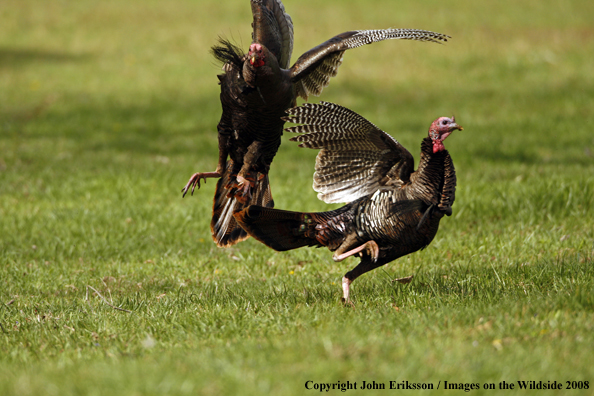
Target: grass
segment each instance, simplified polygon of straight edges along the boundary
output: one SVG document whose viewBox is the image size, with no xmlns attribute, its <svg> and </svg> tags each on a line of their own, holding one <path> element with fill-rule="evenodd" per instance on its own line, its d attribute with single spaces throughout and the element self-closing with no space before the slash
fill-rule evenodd
<svg viewBox="0 0 594 396">
<path fill-rule="evenodd" d="M 248 47 L 251 17 L 247 1 L 47 2 L 7 0 L 0 14 L 0 395 L 303 394 L 306 382 L 376 382 L 453 383 L 495 384 L 520 381 L 594 381 L 591 347 L 594 342 L 594 137 L 594 72 L 590 56 L 594 52 L 593 5 L 588 1 L 494 2 L 376 2 L 304 0 L 284 3 L 294 22 L 296 40 L 293 58 L 335 34 L 356 28 L 415 27 L 451 34 L 452 40 L 445 46 L 402 42 L 379 43 L 347 52 L 343 66 L 320 98 L 350 107 L 393 135 L 418 158 L 419 144 L 433 118 L 454 113 L 465 130 L 450 137 L 446 144 L 455 162 L 459 183 L 453 216 L 443 220 L 437 237 L 428 248 L 360 277 L 351 288 L 355 308 L 340 305 L 340 277 L 358 261 L 332 262 L 329 251 L 309 248 L 279 254 L 251 240 L 226 250 L 214 248 L 208 228 L 214 185 L 212 180 L 192 197 L 181 198 L 179 191 L 193 171 L 214 169 L 217 157 L 216 123 L 221 114 L 215 75 L 220 71 L 207 50 L 223 34 Z M 298 148 L 285 137 L 270 173 L 276 207 L 293 210 L 326 210 L 310 187 L 316 152 Z M 391 280 L 412 274 L 416 277 L 406 286 Z M 591 389 L 570 391 L 574 394 L 591 394 Z"/>
</svg>

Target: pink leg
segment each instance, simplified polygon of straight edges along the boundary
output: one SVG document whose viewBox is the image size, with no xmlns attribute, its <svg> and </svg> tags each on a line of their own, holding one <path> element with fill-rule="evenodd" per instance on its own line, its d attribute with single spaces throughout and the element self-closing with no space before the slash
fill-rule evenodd
<svg viewBox="0 0 594 396">
<path fill-rule="evenodd" d="M 333 260 L 336 261 L 341 261 L 348 257 L 361 252 L 364 250 L 367 250 L 367 252 L 374 262 L 378 260 L 379 254 L 379 247 L 375 241 L 371 240 L 356 248 L 344 253 L 338 255 L 334 253 Z M 344 287 L 344 279 L 343 281 L 343 289 Z M 347 288 L 348 291 L 348 285 Z"/>
<path fill-rule="evenodd" d="M 343 298 L 343 302 L 345 303 L 349 303 L 349 288 L 352 281 L 345 277 L 342 278 Z"/>
<path fill-rule="evenodd" d="M 215 172 L 196 173 L 192 175 L 185 187 L 182 190 L 183 196 L 184 198 L 187 193 L 191 186 L 192 187 L 191 192 L 192 196 L 196 186 L 200 187 L 200 179 L 204 179 L 205 184 L 207 178 L 220 178 L 223 174 L 215 170 Z"/>
</svg>

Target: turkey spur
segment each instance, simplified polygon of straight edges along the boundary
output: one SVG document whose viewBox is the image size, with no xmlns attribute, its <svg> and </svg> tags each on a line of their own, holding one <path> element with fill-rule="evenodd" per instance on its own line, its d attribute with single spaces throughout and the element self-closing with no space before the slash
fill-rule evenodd
<svg viewBox="0 0 594 396">
<path fill-rule="evenodd" d="M 296 98 L 300 97 L 306 100 L 310 94 L 318 96 L 336 73 L 346 50 L 374 42 L 389 39 L 402 39 L 435 42 L 439 43 L 447 40 L 448 36 L 423 30 L 397 29 L 351 31 L 340 34 L 306 52 L 290 67 L 290 60 L 293 44 L 293 28 L 291 19 L 284 9 L 280 0 L 251 0 L 253 19 L 252 43 L 247 54 L 224 39 L 211 49 L 216 59 L 223 63 L 223 73 L 218 76 L 221 92 L 222 115 L 218 125 L 219 155 L 218 163 L 215 171 L 194 174 L 182 190 L 184 197 L 188 191 L 200 186 L 200 179 L 219 178 L 216 189 L 211 226 L 213 238 L 219 247 L 227 247 L 247 238 L 247 234 L 238 226 L 233 217 L 234 213 L 252 204 L 268 207 L 274 207 L 268 180 L 269 168 L 281 142 L 284 122 L 285 110 L 296 105 Z"/>
<path fill-rule="evenodd" d="M 332 103 L 322 102 L 318 104 L 306 104 L 286 111 L 294 116 L 286 120 L 303 125 L 289 127 L 287 131 L 301 134 L 290 139 L 301 143 L 300 147 L 319 149 L 316 161 L 313 186 L 320 199 L 328 203 L 349 202 L 345 206 L 331 211 L 315 213 L 292 212 L 256 206 L 250 206 L 235 214 L 235 219 L 250 235 L 275 250 L 282 251 L 308 246 L 325 246 L 334 253 L 333 260 L 338 262 L 357 253 L 362 260 L 354 269 L 346 273 L 342 279 L 343 299 L 348 302 L 350 284 L 361 275 L 398 258 L 424 248 L 430 244 L 437 232 L 440 220 L 445 215 L 451 215 L 455 195 L 456 179 L 453 163 L 442 142 L 455 130 L 462 130 L 453 117 L 440 117 L 431 124 L 427 137 L 422 140 L 420 162 L 415 172 L 413 156 L 392 137 L 353 111 Z"/>
</svg>

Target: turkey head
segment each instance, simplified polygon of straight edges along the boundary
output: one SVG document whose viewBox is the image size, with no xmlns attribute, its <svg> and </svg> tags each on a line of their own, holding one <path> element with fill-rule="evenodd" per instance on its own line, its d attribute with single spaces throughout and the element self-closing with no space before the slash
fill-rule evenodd
<svg viewBox="0 0 594 396">
<path fill-rule="evenodd" d="M 280 74 L 280 68 L 276 57 L 264 46 L 258 43 L 252 43 L 243 65 L 243 78 L 247 85 L 253 88 L 255 88 L 266 83 L 270 83 L 270 77 L 277 76 Z"/>
<path fill-rule="evenodd" d="M 453 116 L 452 118 L 446 117 L 440 117 L 434 121 L 431 125 L 429 129 L 429 136 L 433 143 L 433 153 L 439 152 L 445 149 L 443 142 L 454 130 L 462 130 L 464 129 L 455 122 L 455 117 Z"/>
</svg>

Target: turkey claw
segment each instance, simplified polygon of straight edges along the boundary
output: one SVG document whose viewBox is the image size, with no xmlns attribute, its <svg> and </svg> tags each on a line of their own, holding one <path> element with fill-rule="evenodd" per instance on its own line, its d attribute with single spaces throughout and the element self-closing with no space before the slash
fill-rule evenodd
<svg viewBox="0 0 594 396">
<path fill-rule="evenodd" d="M 191 186 L 191 194 L 192 196 L 197 185 L 199 190 L 200 186 L 200 180 L 203 179 L 205 184 L 207 178 L 215 177 L 219 177 L 222 175 L 218 172 L 206 172 L 204 173 L 196 173 L 192 175 L 185 187 L 181 190 L 183 194 L 182 197 L 186 197 L 185 196 L 190 188 Z"/>
<path fill-rule="evenodd" d="M 182 197 L 185 197 L 191 185 L 191 194 L 192 196 L 197 185 L 199 189 L 200 187 L 200 179 L 203 178 L 205 183 L 206 183 L 206 178 L 202 177 L 200 173 L 195 173 L 190 179 L 184 188 L 181 190 L 183 194 Z"/>
<path fill-rule="evenodd" d="M 354 303 L 350 300 L 347 300 L 343 297 L 342 296 L 341 301 L 345 307 L 348 307 L 355 308 L 355 307 Z"/>
<path fill-rule="evenodd" d="M 358 254 L 362 257 L 364 252 L 368 254 L 374 263 L 378 261 L 379 255 L 379 247 L 375 241 L 371 240 L 356 248 L 341 254 L 337 254 L 337 251 L 333 256 L 333 260 L 338 262 L 343 260 L 348 257 L 353 255 Z"/>
<path fill-rule="evenodd" d="M 379 255 L 379 247 L 376 242 L 372 240 L 366 243 L 366 251 L 367 253 L 371 258 L 374 263 L 378 261 Z"/>
<path fill-rule="evenodd" d="M 251 188 L 255 186 L 255 184 L 244 177 L 240 175 L 239 174 L 236 178 L 236 179 L 238 183 L 238 193 L 240 194 L 240 198 L 239 196 L 240 201 L 245 201 L 249 200 L 252 196 L 251 192 Z"/>
</svg>

